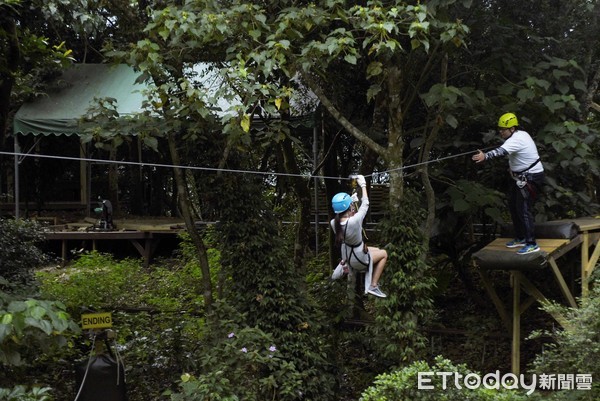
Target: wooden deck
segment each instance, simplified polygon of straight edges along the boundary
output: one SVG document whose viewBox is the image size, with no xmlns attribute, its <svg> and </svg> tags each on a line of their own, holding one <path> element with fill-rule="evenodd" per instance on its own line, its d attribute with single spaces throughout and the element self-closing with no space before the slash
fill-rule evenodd
<svg viewBox="0 0 600 401">
<path fill-rule="evenodd" d="M 143 259 L 145 267 L 149 265 L 160 241 L 166 238 L 174 238 L 186 229 L 182 221 L 173 219 L 150 219 L 128 220 L 114 220 L 117 230 L 105 231 L 92 229 L 96 220 L 89 219 L 83 221 L 47 227 L 45 233 L 46 242 L 60 242 L 62 263 L 66 264 L 68 257 L 69 244 L 75 243 L 80 244 L 91 243 L 91 249 L 96 251 L 99 241 L 128 241 L 133 245 Z"/>
</svg>

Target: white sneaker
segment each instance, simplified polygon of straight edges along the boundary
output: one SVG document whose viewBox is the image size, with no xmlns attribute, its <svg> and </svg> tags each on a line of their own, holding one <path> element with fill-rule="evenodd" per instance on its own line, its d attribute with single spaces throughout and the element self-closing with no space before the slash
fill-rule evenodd
<svg viewBox="0 0 600 401">
<path fill-rule="evenodd" d="M 375 286 L 377 287 L 372 287 L 368 289 L 368 293 L 381 298 L 386 298 L 387 296 L 386 294 L 382 292 L 379 288 L 379 286 Z"/>
</svg>

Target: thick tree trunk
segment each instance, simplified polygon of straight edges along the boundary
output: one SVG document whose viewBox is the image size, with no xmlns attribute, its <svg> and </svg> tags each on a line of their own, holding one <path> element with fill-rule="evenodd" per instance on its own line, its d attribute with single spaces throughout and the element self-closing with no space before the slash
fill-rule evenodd
<svg viewBox="0 0 600 401">
<path fill-rule="evenodd" d="M 401 205 L 404 193 L 402 167 L 403 169 L 403 154 L 404 150 L 403 131 L 403 112 L 401 95 L 402 91 L 402 71 L 397 67 L 393 67 L 388 70 L 386 82 L 387 95 L 388 133 L 388 147 L 384 155 L 390 172 L 390 209 L 402 207 Z"/>
</svg>

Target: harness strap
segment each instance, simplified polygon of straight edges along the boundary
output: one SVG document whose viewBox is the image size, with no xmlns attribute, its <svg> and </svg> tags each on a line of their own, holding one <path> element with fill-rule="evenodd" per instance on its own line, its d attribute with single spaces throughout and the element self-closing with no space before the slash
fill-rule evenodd
<svg viewBox="0 0 600 401">
<path fill-rule="evenodd" d="M 360 247 L 367 248 L 365 247 L 364 246 L 364 242 L 362 242 L 356 245 L 348 244 L 350 243 L 345 242 L 346 234 L 348 225 L 346 221 L 346 225 L 344 227 L 344 244 L 347 246 L 351 247 L 350 257 L 347 259 L 351 259 L 353 255 L 357 261 L 362 265 L 366 267 L 369 267 L 371 259 L 371 256 L 367 249 L 365 253 L 369 256 L 368 257 L 367 263 L 365 263 L 356 255 L 355 250 L 355 249 Z M 347 260 L 348 264 L 350 264 L 350 260 Z"/>
<path fill-rule="evenodd" d="M 518 175 L 522 174 L 526 172 L 536 165 L 536 164 L 540 162 L 540 158 L 539 158 L 535 161 L 525 169 L 517 172 L 513 172 L 514 175 Z"/>
</svg>

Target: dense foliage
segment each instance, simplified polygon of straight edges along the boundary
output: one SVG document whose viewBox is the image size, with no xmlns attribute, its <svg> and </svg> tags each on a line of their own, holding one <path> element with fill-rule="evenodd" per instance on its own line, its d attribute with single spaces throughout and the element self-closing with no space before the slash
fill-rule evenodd
<svg viewBox="0 0 600 401">
<path fill-rule="evenodd" d="M 589 297 L 582 299 L 580 308 L 575 309 L 557 304 L 548 304 L 543 307 L 550 312 L 558 313 L 565 317 L 568 322 L 567 326 L 547 334 L 551 340 L 544 352 L 538 355 L 532 365 L 532 370 L 537 373 L 554 374 L 589 374 L 596 379 L 600 374 L 600 368 L 598 362 L 600 355 L 600 281 L 596 280 L 594 284 L 594 288 Z M 574 400 L 589 401 L 598 399 L 600 395 L 600 385 L 597 380 L 593 380 L 591 391 L 559 391 L 547 395 L 548 399 L 555 400 Z M 542 333 L 535 332 L 532 337 Z"/>
<path fill-rule="evenodd" d="M 308 300 L 302 278 L 295 269 L 286 245 L 281 239 L 277 222 L 272 216 L 272 207 L 257 190 L 260 186 L 260 180 L 241 177 L 221 181 L 222 195 L 220 201 L 228 204 L 230 208 L 223 208 L 222 220 L 218 229 L 223 267 L 231 279 L 225 293 L 225 297 L 231 305 L 243 315 L 240 325 L 259 328 L 272 336 L 278 351 L 278 356 L 287 366 L 290 377 L 281 377 L 285 384 L 274 381 L 275 388 L 268 393 L 263 393 L 263 397 L 287 400 L 305 399 L 318 400 L 327 400 L 332 398 L 334 382 L 327 359 L 329 351 L 319 333 L 322 329 L 317 310 Z"/>
<path fill-rule="evenodd" d="M 418 204 L 416 194 L 406 194 L 406 207 L 390 212 L 388 218 L 382 225 L 382 237 L 389 241 L 385 247 L 389 256 L 388 266 L 384 274 L 384 280 L 389 296 L 385 301 L 376 303 L 376 324 L 372 330 L 380 349 L 381 355 L 397 367 L 421 355 L 427 343 L 422 328 L 428 324 L 433 315 L 432 293 L 435 286 L 435 281 L 425 261 L 425 252 L 421 228 L 425 214 Z"/>
<path fill-rule="evenodd" d="M 463 379 L 470 374 L 476 374 L 480 377 L 485 376 L 469 369 L 464 365 L 455 365 L 450 361 L 438 356 L 431 365 L 423 361 L 417 361 L 398 371 L 381 375 L 376 378 L 373 385 L 362 394 L 360 401 L 408 400 L 415 401 L 461 401 L 465 400 L 474 401 L 523 401 L 529 398 L 525 395 L 515 391 L 500 389 L 487 389 L 483 386 L 468 388 L 460 380 L 458 387 L 454 380 L 449 378 L 445 385 L 440 376 L 433 376 L 438 373 L 447 373 L 451 372 L 460 374 Z M 419 388 L 419 373 L 431 373 L 432 376 L 424 376 L 428 381 L 423 380 L 421 386 L 428 389 Z"/>
<path fill-rule="evenodd" d="M 0 219 L 0 276 L 11 281 L 15 284 L 19 282 L 24 283 L 31 278 L 31 272 L 33 268 L 41 265 L 49 259 L 45 256 L 38 245 L 42 242 L 44 238 L 39 226 L 36 222 L 24 220 Z"/>
<path fill-rule="evenodd" d="M 42 355 L 46 357 L 60 355 L 61 349 L 72 345 L 72 339 L 80 330 L 68 313 L 64 304 L 60 302 L 33 298 L 35 290 L 32 284 L 32 271 L 47 259 L 38 246 L 43 238 L 39 226 L 32 222 L 0 219 L 0 293 L 0 372 L 0 399 L 13 401 L 30 400 L 43 401 L 52 399 L 50 393 L 51 388 L 34 385 L 31 389 L 19 384 L 24 378 L 23 371 Z"/>
</svg>

